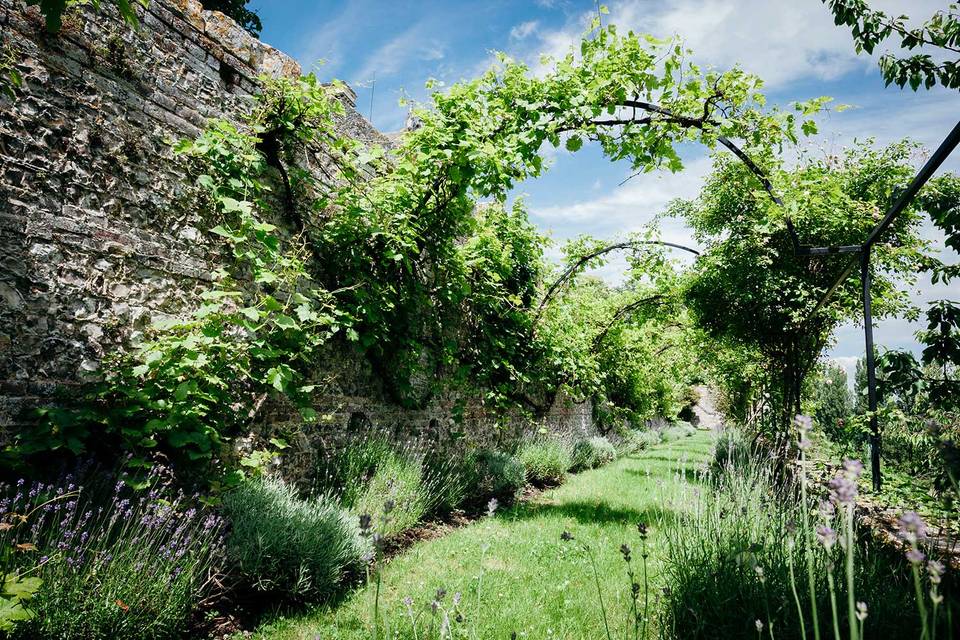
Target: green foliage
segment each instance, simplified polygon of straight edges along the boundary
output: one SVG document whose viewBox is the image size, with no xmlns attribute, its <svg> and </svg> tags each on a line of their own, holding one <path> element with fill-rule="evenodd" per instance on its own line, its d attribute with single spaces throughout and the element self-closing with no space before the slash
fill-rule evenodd
<svg viewBox="0 0 960 640">
<path fill-rule="evenodd" d="M 830 438 L 836 441 L 841 441 L 847 432 L 846 423 L 853 411 L 853 402 L 848 386 L 846 373 L 840 366 L 830 363 L 824 363 L 812 380 L 810 396 L 814 407 L 812 416 L 819 427 L 825 431 Z"/>
<path fill-rule="evenodd" d="M 785 221 L 789 213 L 802 242 L 823 245 L 845 245 L 861 243 L 881 213 L 912 177 L 914 145 L 899 142 L 877 151 L 865 145 L 852 148 L 841 157 L 804 158 L 796 169 L 783 168 L 770 158 L 771 175 L 785 205 L 775 204 L 738 162 L 720 158 L 697 201 L 674 203 L 673 214 L 684 217 L 707 248 L 686 279 L 684 297 L 698 326 L 722 349 L 740 353 L 723 357 L 734 367 L 753 362 L 756 371 L 717 378 L 717 382 L 741 407 L 760 395 L 760 386 L 771 399 L 775 414 L 774 427 L 784 431 L 797 411 L 803 382 L 835 328 L 860 314 L 858 279 L 846 279 L 829 302 L 815 316 L 810 313 L 821 296 L 846 267 L 844 260 L 796 257 Z M 921 200 L 908 207 L 888 231 L 887 241 L 874 249 L 872 261 L 874 318 L 881 318 L 910 310 L 904 282 L 912 282 L 918 269 L 926 263 L 926 243 L 918 234 L 920 213 L 927 208 Z M 753 181 L 753 191 L 743 189 Z"/>
<path fill-rule="evenodd" d="M 663 431 L 661 435 L 662 442 L 671 442 L 685 438 L 690 437 L 696 433 L 696 428 L 691 425 L 689 422 L 679 421 Z"/>
<path fill-rule="evenodd" d="M 258 38 L 263 27 L 260 19 L 256 12 L 248 8 L 249 0 L 202 0 L 202 4 L 205 9 L 219 11 L 232 18 L 242 27 L 252 35 Z"/>
<path fill-rule="evenodd" d="M 374 521 L 384 523 L 377 529 L 382 535 L 389 536 L 402 532 L 414 526 L 432 509 L 434 497 L 420 462 L 412 458 L 392 453 L 378 461 L 374 471 L 354 502 L 347 504 L 353 513 L 360 515 L 370 515 Z"/>
<path fill-rule="evenodd" d="M 525 468 L 527 481 L 536 486 L 551 486 L 560 484 L 564 481 L 567 471 L 571 466 L 572 462 L 570 449 L 567 444 L 557 438 L 549 437 L 539 437 L 523 443 L 516 454 L 517 458 Z"/>
<path fill-rule="evenodd" d="M 910 26 L 907 15 L 892 16 L 882 11 L 871 9 L 866 0 L 821 0 L 830 8 L 836 24 L 851 27 L 857 53 L 872 54 L 876 47 L 892 38 L 899 41 L 899 48 L 903 53 L 917 49 L 919 53 L 901 57 L 889 52 L 882 55 L 879 62 L 882 75 L 887 85 L 893 83 L 902 88 L 908 84 L 915 92 L 921 85 L 928 90 L 937 84 L 950 89 L 960 89 L 960 60 L 940 59 L 944 56 L 955 56 L 960 53 L 960 15 L 957 4 L 952 3 L 945 9 L 938 10 L 927 20 L 917 26 Z"/>
<path fill-rule="evenodd" d="M 660 433 L 652 429 L 630 429 L 621 435 L 621 440 L 617 446 L 617 451 L 618 457 L 638 453 L 652 447 L 662 441 Z"/>
<path fill-rule="evenodd" d="M 27 6 L 38 6 L 45 19 L 48 31 L 52 33 L 59 32 L 62 26 L 64 13 L 73 8 L 84 5 L 91 5 L 96 9 L 100 8 L 101 0 L 26 0 Z M 136 11 L 136 5 L 145 7 L 149 4 L 149 0 L 109 0 L 115 5 L 121 16 L 127 23 L 134 27 L 140 26 Z"/>
<path fill-rule="evenodd" d="M 607 438 L 600 436 L 595 436 L 577 441 L 573 446 L 571 460 L 571 469 L 575 471 L 580 470 L 597 468 L 616 459 L 616 450 Z"/>
<path fill-rule="evenodd" d="M 506 453 L 484 449 L 470 453 L 465 461 L 471 492 L 477 503 L 484 504 L 491 499 L 495 499 L 502 505 L 512 504 L 519 496 L 521 491 L 525 485 L 526 473 L 524 466 L 518 459 Z"/>
<path fill-rule="evenodd" d="M 305 500 L 298 497 L 294 489 L 279 479 L 266 476 L 247 480 L 223 495 L 223 508 L 232 525 L 227 542 L 228 557 L 248 586 L 256 591 L 285 596 L 303 601 L 317 601 L 333 595 L 341 587 L 345 573 L 360 566 L 365 550 L 365 545 L 360 535 L 357 517 L 341 509 L 333 500 L 322 497 Z"/>
<path fill-rule="evenodd" d="M 720 466 L 711 489 L 688 497 L 683 517 L 666 521 L 664 581 L 667 586 L 662 603 L 662 624 L 672 638 L 755 637 L 755 620 L 762 621 L 765 631 L 772 624 L 776 638 L 803 638 L 791 586 L 790 566 L 792 562 L 801 610 L 806 618 L 806 637 L 811 637 L 810 603 L 805 586 L 804 509 L 793 486 L 779 487 L 771 463 L 737 455 L 741 464 Z M 880 547 L 857 545 L 855 575 L 856 599 L 869 603 L 866 637 L 872 637 L 872 630 L 895 637 L 917 635 L 916 609 L 912 599 L 912 586 L 905 563 Z M 817 608 L 823 636 L 828 636 L 831 614 L 827 577 L 829 564 L 839 579 L 843 572 L 843 552 L 837 544 L 829 552 L 815 541 L 812 553 Z M 841 532 L 841 526 L 831 518 L 823 523 Z M 846 629 L 846 611 L 840 611 L 840 629 Z"/>
<path fill-rule="evenodd" d="M 8 634 L 15 630 L 18 624 L 32 619 L 37 615 L 29 606 L 29 602 L 42 585 L 42 581 L 35 577 L 25 577 L 14 573 L 0 575 L 2 582 L 2 589 L 0 589 L 0 631 Z"/>
</svg>

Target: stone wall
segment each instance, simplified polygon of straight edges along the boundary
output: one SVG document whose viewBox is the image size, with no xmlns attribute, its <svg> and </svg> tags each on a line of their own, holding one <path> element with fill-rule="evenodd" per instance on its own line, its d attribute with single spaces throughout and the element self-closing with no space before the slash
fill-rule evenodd
<svg viewBox="0 0 960 640">
<path fill-rule="evenodd" d="M 211 117 L 234 118 L 247 107 L 260 74 L 298 76 L 301 67 L 286 55 L 254 39 L 221 13 L 203 11 L 195 0 L 153 0 L 142 14 L 142 28 L 135 31 L 124 25 L 107 2 L 99 13 L 89 9 L 67 17 L 62 34 L 49 36 L 36 9 L 27 10 L 19 0 L 0 0 L 1 53 L 10 53 L 25 81 L 14 101 L 0 96 L 0 430 L 17 429 L 53 391 L 96 377 L 101 358 L 160 315 L 179 313 L 206 281 L 219 256 L 190 203 L 191 186 L 181 161 L 170 152 L 173 140 L 195 136 Z M 476 403 L 439 399 L 423 410 L 409 411 L 388 403 L 363 358 L 350 353 L 335 355 L 334 392 L 318 400 L 318 410 L 327 416 L 325 427 L 295 431 L 280 412 L 270 428 L 297 432 L 295 457 L 309 457 L 318 439 L 365 426 L 404 435 L 423 434 L 450 439 L 464 432 L 471 437 L 493 438 L 516 430 L 515 422 L 486 412 Z M 591 431 L 590 405 L 560 401 L 546 421 L 552 429 Z M 349 90 L 342 97 L 347 109 L 339 124 L 343 133 L 367 142 L 389 142 L 355 111 Z M 454 407 L 462 407 L 463 420 L 453 421 Z"/>
</svg>

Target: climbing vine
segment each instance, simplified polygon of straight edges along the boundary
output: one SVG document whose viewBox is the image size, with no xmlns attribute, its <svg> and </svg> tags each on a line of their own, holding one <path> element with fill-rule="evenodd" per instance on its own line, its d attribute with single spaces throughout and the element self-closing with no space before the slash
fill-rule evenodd
<svg viewBox="0 0 960 640">
<path fill-rule="evenodd" d="M 193 164 L 210 230 L 233 260 L 215 272 L 195 312 L 155 324 L 132 350 L 108 358 L 103 382 L 82 411 L 51 411 L 40 430 L 20 435 L 18 453 L 58 449 L 79 450 L 116 441 L 141 455 L 157 447 L 189 460 L 220 459 L 224 444 L 245 430 L 272 395 L 288 398 L 311 420 L 310 396 L 325 344 L 335 339 L 356 345 L 378 370 L 400 403 L 421 405 L 444 385 L 455 384 L 481 393 L 486 402 L 544 413 L 560 389 L 622 404 L 638 418 L 672 403 L 662 364 L 682 350 L 685 321 L 679 318 L 677 278 L 657 243 L 631 238 L 633 278 L 623 287 L 611 290 L 580 275 L 603 256 L 583 257 L 599 243 L 586 240 L 570 245 L 558 300 L 544 302 L 547 288 L 558 276 L 543 257 L 546 241 L 530 226 L 522 202 L 506 205 L 513 186 L 546 170 L 544 145 L 563 146 L 571 152 L 592 140 L 613 160 L 627 159 L 636 172 L 683 168 L 676 147 L 691 141 L 731 151 L 742 172 L 735 177 L 776 207 L 781 203 L 770 177 L 779 148 L 816 129 L 809 118 L 824 106 L 821 98 L 787 111 L 766 108 L 759 80 L 737 69 L 722 73 L 699 70 L 679 45 L 595 25 L 575 52 L 555 62 L 553 71 L 537 77 L 523 64 L 504 58 L 481 78 L 433 93 L 431 106 L 413 108 L 418 126 L 391 146 L 363 145 L 340 134 L 336 123 L 343 113 L 339 84 L 323 85 L 314 78 L 268 80 L 248 118 L 239 125 L 216 121 L 198 139 L 177 144 L 178 156 Z M 645 397 L 640 388 L 656 381 L 660 400 Z"/>
</svg>

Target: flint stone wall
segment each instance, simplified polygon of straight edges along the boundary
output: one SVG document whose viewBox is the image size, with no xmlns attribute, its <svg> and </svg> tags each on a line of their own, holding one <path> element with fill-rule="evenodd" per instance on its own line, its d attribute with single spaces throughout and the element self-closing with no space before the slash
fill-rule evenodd
<svg viewBox="0 0 960 640">
<path fill-rule="evenodd" d="M 135 31 L 126 26 L 107 2 L 101 11 L 67 15 L 62 34 L 47 35 L 40 15 L 17 0 L 0 0 L 0 61 L 8 54 L 25 81 L 15 100 L 0 96 L 0 442 L 31 418 L 31 409 L 49 400 L 52 392 L 96 377 L 102 357 L 159 316 L 181 313 L 204 286 L 221 256 L 191 204 L 191 188 L 182 160 L 172 156 L 171 142 L 196 135 L 210 118 L 235 118 L 245 110 L 262 74 L 296 77 L 302 72 L 295 60 L 253 38 L 223 14 L 203 10 L 196 0 L 153 0 L 141 14 L 142 29 Z M 281 409 L 264 425 L 267 431 L 293 432 L 295 445 L 287 457 L 306 467 L 319 442 L 363 428 L 386 430 L 400 437 L 493 439 L 515 436 L 523 423 L 485 410 L 479 403 L 451 398 L 435 400 L 427 409 L 412 411 L 391 404 L 363 358 L 352 352 L 331 354 L 333 391 L 317 400 L 317 409 L 327 417 L 322 425 L 297 430 Z M 546 427 L 560 431 L 593 433 L 590 405 L 560 400 L 545 421 Z M 390 143 L 355 110 L 350 90 L 342 96 L 347 109 L 339 124 L 342 132 L 367 143 Z"/>
</svg>

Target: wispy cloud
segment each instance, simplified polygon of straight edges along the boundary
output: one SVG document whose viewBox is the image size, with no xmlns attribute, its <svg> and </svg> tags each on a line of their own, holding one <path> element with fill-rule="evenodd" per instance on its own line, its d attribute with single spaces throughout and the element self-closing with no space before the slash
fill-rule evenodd
<svg viewBox="0 0 960 640">
<path fill-rule="evenodd" d="M 416 62 L 443 60 L 445 53 L 444 44 L 430 36 L 430 30 L 424 22 L 412 26 L 383 44 L 367 57 L 363 64 L 353 75 L 354 81 L 360 82 L 367 81 L 374 76 L 383 77 L 393 75 Z"/>
<path fill-rule="evenodd" d="M 510 29 L 510 38 L 516 40 L 523 40 L 538 30 L 539 22 L 535 20 L 531 20 L 519 24 Z"/>
</svg>

